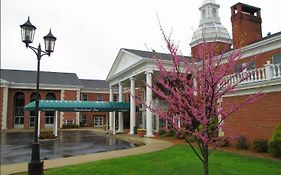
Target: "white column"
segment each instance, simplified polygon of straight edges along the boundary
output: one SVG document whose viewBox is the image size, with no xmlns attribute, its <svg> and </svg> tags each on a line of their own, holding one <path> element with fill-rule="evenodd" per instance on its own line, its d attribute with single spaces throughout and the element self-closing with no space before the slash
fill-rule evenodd
<svg viewBox="0 0 281 175">
<path fill-rule="evenodd" d="M 159 115 L 157 115 L 155 116 L 156 124 L 156 131 L 159 132 L 159 126 L 160 124 L 159 119 Z M 160 103 L 158 99 L 157 98 L 155 102 L 157 106 L 159 106 L 159 102 Z"/>
<path fill-rule="evenodd" d="M 113 122 L 114 124 L 113 119 L 113 112 L 109 112 L 109 131 L 112 132 L 113 130 Z M 114 97 L 113 92 L 112 86 L 109 87 L 110 91 L 110 99 L 109 99 L 111 103 L 113 100 L 113 95 Z"/>
<path fill-rule="evenodd" d="M 123 131 L 123 112 L 118 112 L 118 125 L 119 123 L 118 128 L 118 133 L 122 133 Z M 122 102 L 123 100 L 123 85 L 120 81 L 119 86 L 119 102 Z"/>
<path fill-rule="evenodd" d="M 274 65 L 270 64 L 270 61 L 267 61 L 267 64 L 263 65 L 265 66 L 265 72 L 266 80 L 271 80 L 273 78 L 273 74 L 272 67 Z"/>
<path fill-rule="evenodd" d="M 60 127 L 61 129 L 64 122 L 64 112 L 60 112 Z M 65 92 L 63 88 L 61 91 L 61 100 L 64 100 L 64 92 Z"/>
<path fill-rule="evenodd" d="M 116 112 L 114 110 L 113 114 L 113 118 L 112 116 L 113 120 L 113 125 L 112 128 L 113 126 L 112 130 L 112 134 L 115 135 L 116 134 L 115 127 L 115 114 Z"/>
<path fill-rule="evenodd" d="M 146 90 L 146 105 L 148 105 L 149 106 L 152 102 L 152 89 L 150 88 L 152 86 L 152 71 L 147 71 L 146 74 L 146 85 L 147 83 Z M 153 126 L 152 119 L 152 112 L 148 109 L 150 108 L 146 108 L 146 137 L 154 137 L 153 132 L 153 128 L 152 124 Z M 147 86 L 151 86 L 149 87 Z"/>
<path fill-rule="evenodd" d="M 8 101 L 8 87 L 6 86 L 4 86 L 3 95 L 3 102 L 2 117 L 3 115 L 2 122 L 2 128 L 0 128 L 1 129 L 7 129 L 7 117 Z"/>
<path fill-rule="evenodd" d="M 80 112 L 76 112 L 76 123 L 79 127 L 80 125 Z M 80 90 L 77 90 L 76 93 L 77 93 L 76 96 L 76 101 L 79 101 L 80 99 Z"/>
<path fill-rule="evenodd" d="M 40 125 L 41 120 L 40 122 L 40 120 L 41 116 L 40 118 L 41 114 L 41 111 L 38 111 L 38 138 L 40 135 L 40 128 L 41 130 Z M 36 117 L 36 116 L 35 115 L 35 117 Z"/>
<path fill-rule="evenodd" d="M 58 120 L 57 122 L 58 118 L 58 111 L 55 111 L 55 117 L 53 127 L 53 133 L 56 138 L 58 135 Z"/>
<path fill-rule="evenodd" d="M 130 133 L 128 134 L 134 134 L 134 129 L 136 126 L 136 115 L 135 110 L 136 112 L 135 101 L 135 79 L 136 78 L 132 77 L 129 79 L 131 80 L 130 91 Z"/>
</svg>

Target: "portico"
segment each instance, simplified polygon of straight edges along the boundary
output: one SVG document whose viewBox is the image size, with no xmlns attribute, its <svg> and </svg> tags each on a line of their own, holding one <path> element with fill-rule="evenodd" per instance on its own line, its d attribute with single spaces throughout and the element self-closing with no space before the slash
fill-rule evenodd
<svg viewBox="0 0 281 175">
<path fill-rule="evenodd" d="M 110 86 L 110 101 L 114 101 L 113 97 L 116 93 L 120 102 L 124 101 L 123 96 L 126 92 L 130 94 L 130 117 L 129 134 L 134 134 L 134 129 L 139 128 L 146 129 L 146 137 L 153 137 L 153 131 L 159 129 L 159 118 L 154 115 L 150 110 L 143 105 L 140 106 L 135 99 L 136 96 L 140 97 L 144 101 L 147 106 L 154 103 L 152 91 L 149 87 L 153 85 L 153 74 L 157 73 L 158 70 L 156 66 L 155 61 L 153 58 L 153 52 L 149 52 L 136 50 L 126 49 L 120 49 L 120 50 L 114 62 L 106 79 Z M 118 132 L 123 132 L 123 116 L 122 112 L 118 112 Z M 115 121 L 113 114 L 114 113 L 110 113 L 109 131 L 112 131 Z M 159 57 L 162 59 L 169 59 L 169 55 L 160 53 Z M 137 119 L 136 110 L 138 105 L 138 109 L 139 114 Z M 165 63 L 169 64 L 169 60 Z"/>
</svg>

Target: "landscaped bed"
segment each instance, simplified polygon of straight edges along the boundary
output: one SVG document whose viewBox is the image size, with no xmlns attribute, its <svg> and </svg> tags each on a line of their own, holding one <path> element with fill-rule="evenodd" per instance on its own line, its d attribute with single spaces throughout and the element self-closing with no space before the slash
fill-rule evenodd
<svg viewBox="0 0 281 175">
<path fill-rule="evenodd" d="M 168 175 L 175 174 L 180 175 L 182 174 L 203 175 L 203 169 L 202 164 L 190 148 L 185 145 L 177 145 L 165 150 L 141 155 L 94 162 L 78 165 L 52 169 L 45 171 L 45 175 L 93 175 L 91 174 L 102 175 L 106 174 L 111 175 Z M 257 157 L 242 156 L 237 154 L 215 151 L 210 157 L 210 174 L 219 175 L 281 175 L 281 160 L 275 160 L 256 158 Z"/>
</svg>

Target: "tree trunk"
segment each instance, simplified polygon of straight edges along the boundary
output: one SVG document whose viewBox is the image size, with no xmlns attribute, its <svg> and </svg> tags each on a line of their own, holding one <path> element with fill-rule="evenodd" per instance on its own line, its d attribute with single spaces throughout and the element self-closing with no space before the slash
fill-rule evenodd
<svg viewBox="0 0 281 175">
<path fill-rule="evenodd" d="M 204 156 L 203 154 L 204 162 L 204 175 L 208 175 L 209 174 L 208 159 L 209 155 L 208 146 L 204 146 L 203 150 Z"/>
<path fill-rule="evenodd" d="M 208 160 L 208 156 L 207 159 L 204 160 L 204 175 L 208 175 L 209 173 Z"/>
</svg>

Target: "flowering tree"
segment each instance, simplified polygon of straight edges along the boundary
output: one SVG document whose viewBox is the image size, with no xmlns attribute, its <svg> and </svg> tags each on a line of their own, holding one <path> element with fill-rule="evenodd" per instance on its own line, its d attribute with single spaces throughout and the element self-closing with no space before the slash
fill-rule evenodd
<svg viewBox="0 0 281 175">
<path fill-rule="evenodd" d="M 208 164 L 209 156 L 213 150 L 223 141 L 218 136 L 218 132 L 223 120 L 231 114 L 257 97 L 251 96 L 242 104 L 229 105 L 222 107 L 219 102 L 224 95 L 234 92 L 236 86 L 250 76 L 247 73 L 243 74 L 239 81 L 233 82 L 228 75 L 235 72 L 235 62 L 240 56 L 240 51 L 232 51 L 226 59 L 223 55 L 218 55 L 214 45 L 203 43 L 199 51 L 199 56 L 197 59 L 180 56 L 177 48 L 170 39 L 166 36 L 162 30 L 170 54 L 172 65 L 168 66 L 164 64 L 161 58 L 155 52 L 156 64 L 159 70 L 155 78 L 155 85 L 151 87 L 155 97 L 160 99 L 166 101 L 168 105 L 168 109 L 164 109 L 154 104 L 147 105 L 150 110 L 161 118 L 168 121 L 171 126 L 179 133 L 184 133 L 186 141 L 204 165 L 204 174 L 208 175 Z M 194 148 L 187 136 L 193 136 L 197 143 L 199 149 Z"/>
</svg>

